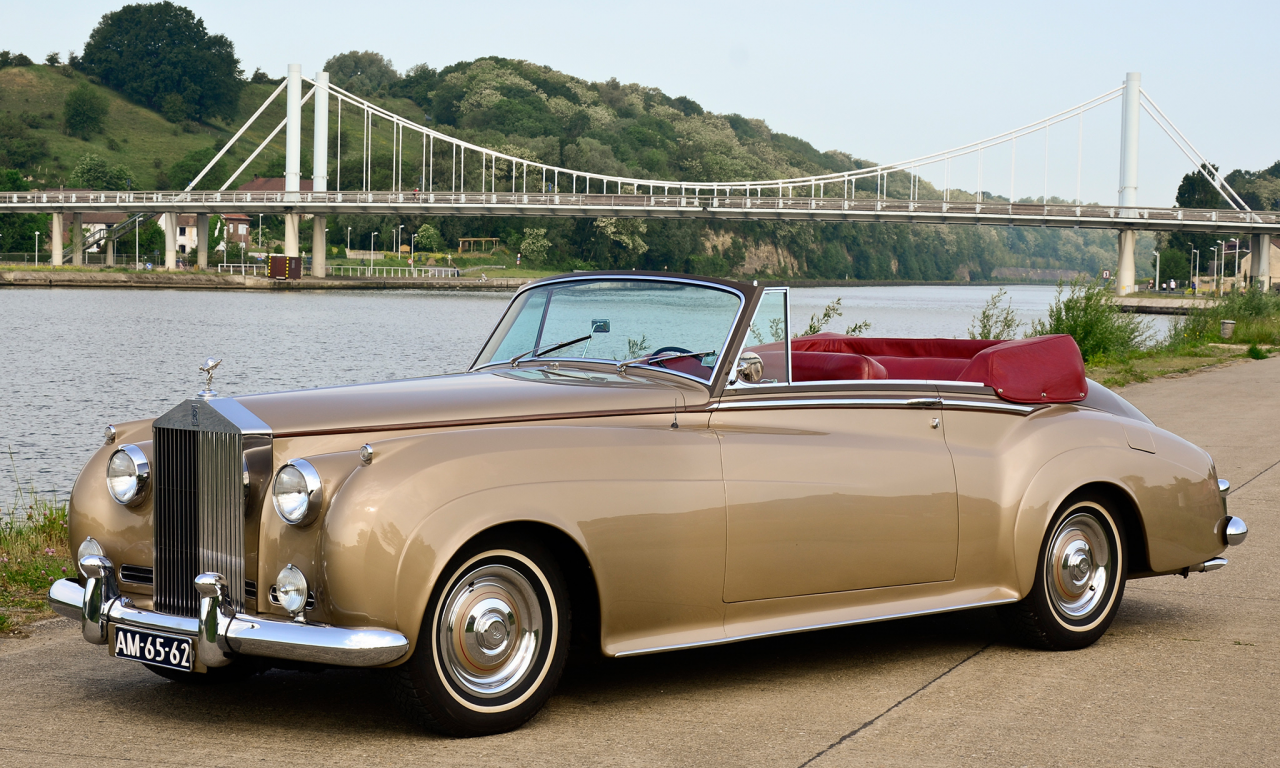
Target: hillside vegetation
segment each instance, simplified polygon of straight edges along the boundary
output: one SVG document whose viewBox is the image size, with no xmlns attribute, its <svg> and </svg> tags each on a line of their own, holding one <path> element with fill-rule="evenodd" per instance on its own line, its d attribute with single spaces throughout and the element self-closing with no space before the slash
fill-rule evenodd
<svg viewBox="0 0 1280 768">
<path fill-rule="evenodd" d="M 421 64 L 401 73 L 374 52 L 335 55 L 326 66 L 336 82 L 392 111 L 451 135 L 519 157 L 590 172 L 689 181 L 727 181 L 792 177 L 869 167 L 876 162 L 836 150 L 821 151 L 800 138 L 774 132 L 763 119 L 708 113 L 695 100 L 638 84 L 591 82 L 531 62 L 489 57 L 436 69 Z M 372 232 L 416 231 L 427 222 L 437 227 L 448 249 L 462 236 L 499 237 L 508 251 L 524 251 L 541 269 L 635 268 L 723 275 L 767 275 L 829 279 L 922 280 L 988 279 L 1001 267 L 1078 270 L 1093 275 L 1116 262 L 1114 233 L 1104 231 L 950 227 L 926 225 L 802 223 L 350 216 L 329 219 L 330 244 L 367 243 Z M 0 168 L 17 168 L 32 187 L 72 186 L 85 180 L 74 175 L 86 155 L 97 155 L 113 173 L 93 177 L 136 189 L 185 187 L 280 82 L 260 72 L 239 83 L 237 106 L 229 116 L 156 111 L 124 98 L 75 65 L 58 63 L 0 68 Z M 362 141 L 360 114 L 347 107 L 340 122 L 335 101 L 330 114 L 330 188 L 351 189 L 392 187 L 392 126 L 374 119 L 372 173 L 364 179 L 358 150 Z M 217 189 L 284 116 L 283 99 L 275 101 L 198 187 Z M 78 87 L 100 93 L 109 105 L 100 130 L 81 138 L 68 134 L 67 96 Z M 283 131 L 234 182 L 233 188 L 257 175 L 281 176 L 284 168 Z M 399 174 L 406 189 L 423 187 L 421 147 L 406 147 Z M 1271 169 L 1242 180 L 1263 199 L 1273 192 Z M 905 173 L 889 177 L 888 196 L 905 198 L 909 182 Z M 940 191 L 922 180 L 918 194 L 925 199 L 942 197 Z M 303 144 L 310 143 L 312 110 L 304 111 Z M 436 157 L 438 187 L 449 164 L 442 153 Z M 1138 249 L 1149 254 L 1155 242 L 1144 236 Z M 874 195 L 873 182 L 865 182 L 857 196 Z M 280 222 L 266 220 L 266 232 L 279 234 Z M 951 190 L 953 200 L 971 198 L 971 192 Z M 1140 258 L 1139 276 L 1151 273 L 1151 266 Z M 309 148 L 304 146 L 304 177 L 310 164 Z M 153 103 L 169 104 L 162 95 L 149 97 Z"/>
</svg>

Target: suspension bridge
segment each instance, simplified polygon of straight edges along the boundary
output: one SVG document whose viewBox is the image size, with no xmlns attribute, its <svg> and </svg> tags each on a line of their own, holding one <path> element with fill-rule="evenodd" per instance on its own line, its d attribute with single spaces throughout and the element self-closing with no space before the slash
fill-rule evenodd
<svg viewBox="0 0 1280 768">
<path fill-rule="evenodd" d="M 166 234 L 166 269 L 176 268 L 176 215 L 197 214 L 197 231 L 206 232 L 208 214 L 271 214 L 285 217 L 285 255 L 299 254 L 298 222 L 303 215 L 315 216 L 312 268 L 315 276 L 325 276 L 325 218 L 337 214 L 464 216 L 671 218 L 867 222 L 1109 229 L 1118 230 L 1117 292 L 1134 291 L 1134 249 L 1138 231 L 1230 233 L 1251 237 L 1252 277 L 1270 287 L 1270 237 L 1280 233 L 1280 213 L 1253 211 L 1140 85 L 1139 73 L 1128 73 L 1123 85 L 1046 118 L 976 142 L 890 164 L 798 178 L 716 182 L 673 181 L 604 175 L 546 164 L 481 147 L 406 119 L 328 82 L 328 72 L 304 78 L 299 65 L 290 65 L 288 76 L 184 190 L 140 192 L 36 192 L 0 193 L 0 211 L 52 213 L 51 244 L 55 265 L 63 262 L 62 216 L 72 215 L 70 257 L 79 264 L 87 247 L 104 241 L 110 258 L 115 240 L 160 213 Z M 1137 206 L 1139 118 L 1144 111 L 1220 194 L 1228 209 L 1193 209 Z M 1117 205 L 1084 204 L 1081 198 L 1084 114 L 1118 99 L 1122 105 L 1120 184 Z M 1070 203 L 1050 202 L 1048 186 L 1049 128 L 1078 120 L 1076 195 Z M 286 115 L 216 191 L 194 190 L 282 92 L 286 99 Z M 285 191 L 252 193 L 229 188 L 282 130 L 285 134 Z M 1015 202 L 1018 142 L 1038 133 L 1044 133 L 1044 187 L 1039 202 Z M 345 108 L 361 119 L 360 189 L 341 189 L 343 152 L 341 122 Z M 392 133 L 392 190 L 374 190 L 373 121 L 389 122 Z M 1011 154 L 1008 198 L 984 199 L 984 155 L 1006 145 Z M 977 162 L 977 193 L 967 200 L 952 200 L 951 166 L 961 159 Z M 309 101 L 314 105 L 312 190 L 302 190 L 303 106 Z M 86 241 L 78 220 L 87 212 L 130 213 L 134 216 Z M 328 191 L 330 99 L 337 101 L 336 191 Z M 941 199 L 921 199 L 921 171 L 943 172 Z M 907 182 L 908 195 L 889 197 L 890 178 Z M 199 264 L 205 266 L 204 238 L 200 238 Z"/>
</svg>

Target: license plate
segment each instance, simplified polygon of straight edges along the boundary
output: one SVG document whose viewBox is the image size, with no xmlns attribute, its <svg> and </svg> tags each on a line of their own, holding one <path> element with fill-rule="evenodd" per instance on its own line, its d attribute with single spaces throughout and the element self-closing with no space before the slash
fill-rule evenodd
<svg viewBox="0 0 1280 768">
<path fill-rule="evenodd" d="M 130 628 L 117 626 L 115 632 L 115 639 L 112 651 L 113 656 L 185 671 L 192 671 L 192 638 L 168 635 Z"/>
</svg>

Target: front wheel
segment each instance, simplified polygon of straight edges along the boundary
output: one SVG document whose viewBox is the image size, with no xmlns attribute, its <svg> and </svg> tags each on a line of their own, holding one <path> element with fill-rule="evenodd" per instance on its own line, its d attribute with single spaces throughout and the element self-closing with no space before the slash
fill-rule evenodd
<svg viewBox="0 0 1280 768">
<path fill-rule="evenodd" d="M 427 725 L 460 736 L 476 736 L 511 731 L 529 720 L 548 700 L 560 678 L 567 657 L 570 629 L 570 614 L 567 591 L 557 564 L 543 547 L 527 542 L 505 542 L 471 549 L 455 558 L 432 594 L 413 655 L 398 670 L 398 697 L 411 716 Z"/>
<path fill-rule="evenodd" d="M 1026 645 L 1049 650 L 1074 650 L 1090 646 L 1105 633 L 1117 613 L 1124 591 L 1127 563 L 1124 531 L 1113 502 L 1098 495 L 1076 495 L 1064 503 L 1052 521 L 1041 549 L 1035 583 L 1030 594 L 1019 602 L 1001 610 L 1001 614 L 1010 630 Z"/>
</svg>

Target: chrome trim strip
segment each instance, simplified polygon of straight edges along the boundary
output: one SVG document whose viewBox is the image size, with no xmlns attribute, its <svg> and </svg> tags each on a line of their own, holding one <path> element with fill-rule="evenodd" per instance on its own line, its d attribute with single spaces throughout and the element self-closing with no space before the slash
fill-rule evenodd
<svg viewBox="0 0 1280 768">
<path fill-rule="evenodd" d="M 944 409 L 970 409 L 1000 412 L 1022 415 L 1026 415 L 1045 407 L 1040 405 L 1027 405 L 1005 402 L 970 400 L 959 400 L 943 397 L 942 404 Z"/>
<path fill-rule="evenodd" d="M 56 613 L 66 618 L 78 621 L 82 620 L 82 610 L 84 590 L 74 578 L 64 578 L 55 581 L 49 588 L 48 601 L 50 608 Z"/>
<path fill-rule="evenodd" d="M 614 655 L 618 658 L 669 651 L 721 645 L 757 639 L 871 623 L 944 613 L 983 607 L 987 607 L 1018 602 L 1017 597 L 1001 600 L 985 601 L 942 608 L 908 612 L 799 627 L 766 632 L 754 633 L 691 643 L 663 646 L 620 652 Z"/>
<path fill-rule="evenodd" d="M 918 398 L 826 398 L 822 399 L 794 398 L 792 399 L 745 400 L 735 402 L 722 401 L 708 405 L 710 410 L 731 409 L 766 409 L 812 407 L 921 407 Z"/>
</svg>

